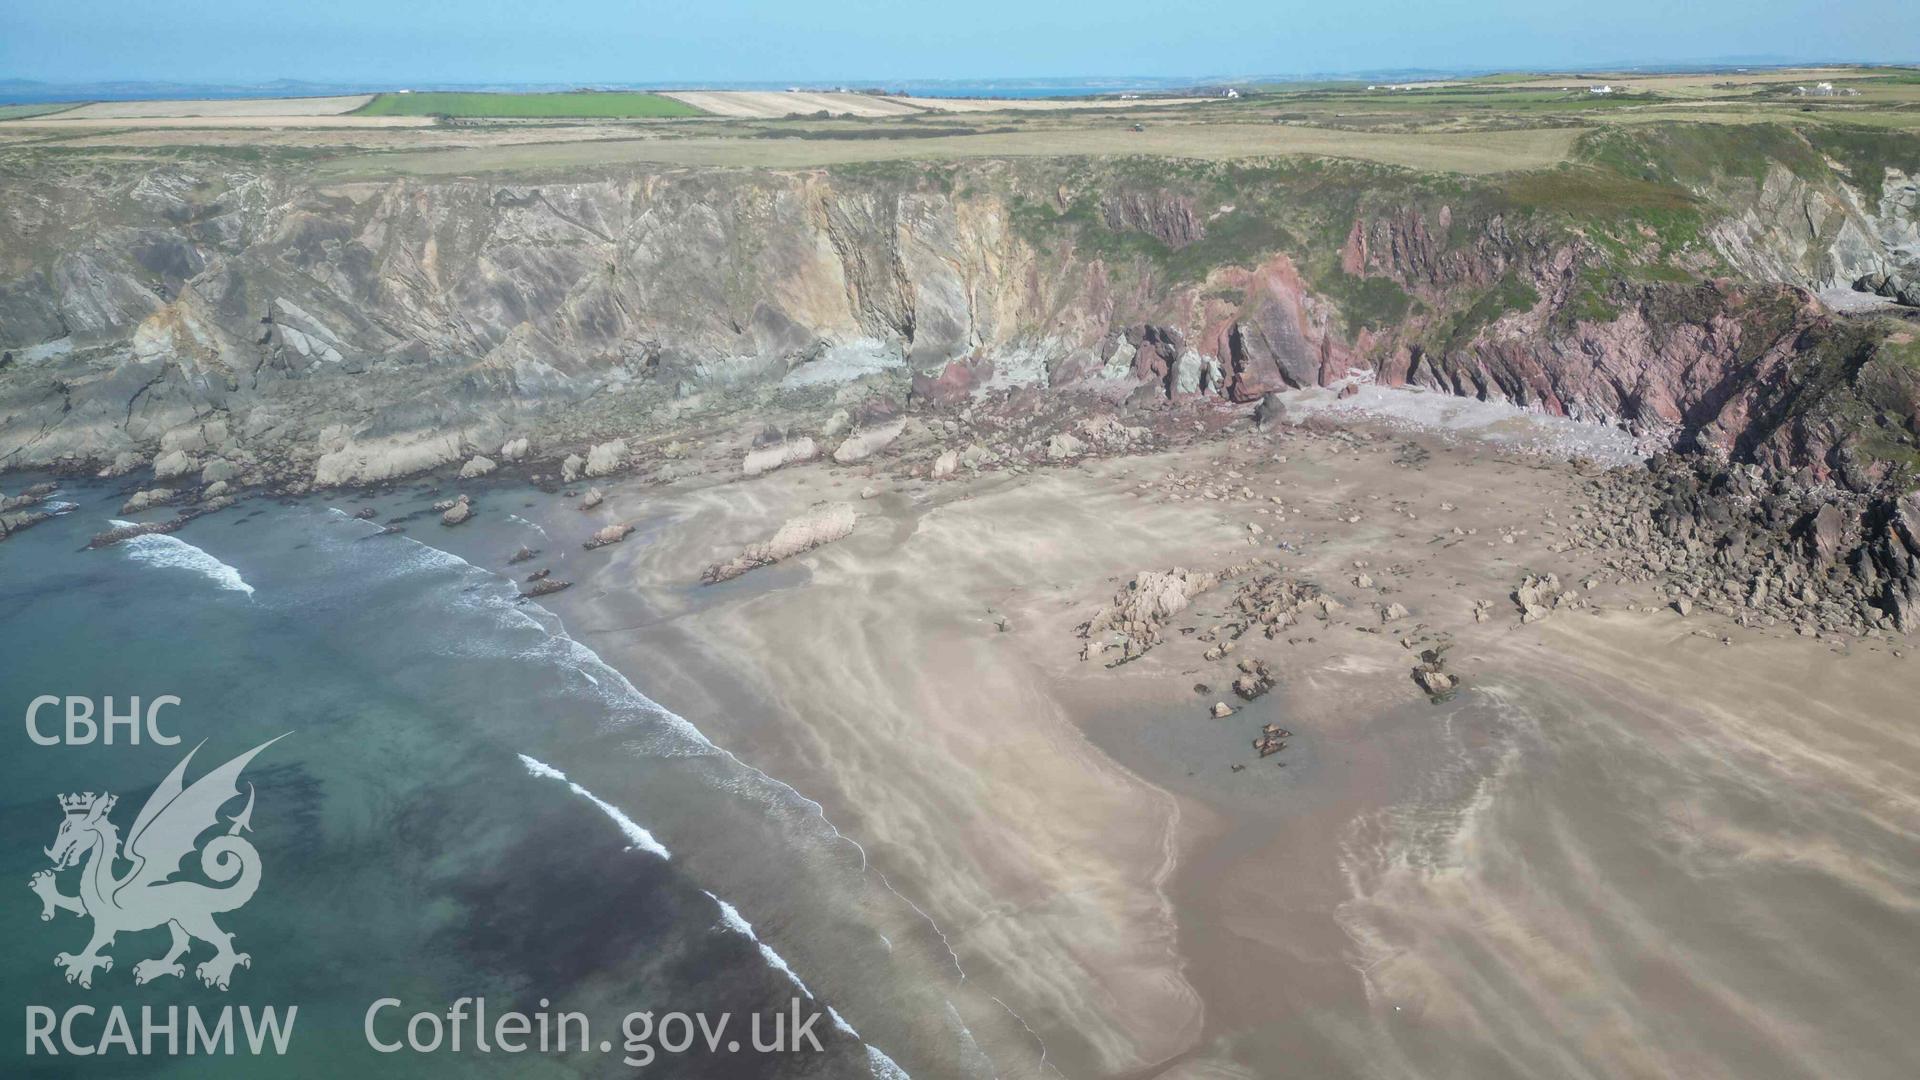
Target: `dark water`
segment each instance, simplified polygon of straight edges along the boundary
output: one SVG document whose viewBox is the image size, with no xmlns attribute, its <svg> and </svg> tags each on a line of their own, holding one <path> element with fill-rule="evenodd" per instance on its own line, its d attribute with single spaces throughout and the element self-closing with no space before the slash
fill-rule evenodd
<svg viewBox="0 0 1920 1080">
<path fill-rule="evenodd" d="M 57 496 L 77 508 L 0 546 L 0 1011 L 12 1033 L 0 1039 L 0 1075 L 623 1075 L 621 1018 L 632 1011 L 732 1013 L 727 1037 L 747 1044 L 750 1014 L 815 1013 L 821 1051 L 660 1053 L 641 1075 L 725 1077 L 963 1075 L 986 1068 L 940 993 L 905 967 L 921 947 L 911 929 L 891 938 L 876 928 L 911 921 L 810 801 L 747 767 L 633 688 L 500 577 L 404 536 L 385 536 L 321 502 L 243 507 L 197 520 L 175 536 L 90 552 L 84 542 L 113 519 L 121 494 L 69 488 Z M 63 818 L 58 793 L 112 791 L 123 836 L 159 780 L 198 743 L 188 779 L 284 733 L 245 770 L 257 793 L 251 823 L 263 870 L 257 896 L 217 920 L 252 957 L 225 992 L 201 986 L 192 971 L 212 950 L 196 942 L 184 978 L 134 985 L 133 964 L 166 951 L 164 930 L 122 934 L 90 990 L 68 983 L 53 954 L 82 951 L 91 925 L 67 911 L 44 923 L 28 885 Z M 285 1057 L 27 1056 L 21 1018 L 30 1004 L 62 1011 L 75 1004 L 127 1007 L 299 1006 Z M 391 1041 L 414 1011 L 443 1013 L 461 996 L 485 997 L 490 1013 L 579 1011 L 590 1019 L 590 1046 L 563 1053 L 439 1052 L 377 1054 L 361 1032 L 371 1002 L 398 997 L 376 1032 Z M 29 701 L 42 694 L 183 699 L 161 722 L 181 745 L 35 746 L 23 722 Z M 76 1021 L 79 1041 L 98 1041 L 102 1020 Z M 44 710 L 40 729 L 59 731 L 58 709 Z M 72 894 L 80 869 L 67 869 L 60 887 Z"/>
</svg>

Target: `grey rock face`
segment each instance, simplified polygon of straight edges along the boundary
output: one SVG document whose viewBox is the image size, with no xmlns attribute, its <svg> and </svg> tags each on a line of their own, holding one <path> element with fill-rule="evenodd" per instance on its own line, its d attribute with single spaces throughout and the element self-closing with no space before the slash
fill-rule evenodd
<svg viewBox="0 0 1920 1080">
<path fill-rule="evenodd" d="M 150 459 L 167 479 L 232 462 L 231 482 L 289 487 L 373 482 L 465 461 L 479 448 L 498 463 L 645 434 L 647 416 L 817 375 L 830 388 L 886 369 L 830 358 L 883 357 L 910 377 L 980 360 L 995 388 L 1082 386 L 1123 398 L 1128 389 L 1255 401 L 1271 390 L 1316 384 L 1353 364 L 1404 365 L 1387 378 L 1605 418 L 1668 420 L 1696 403 L 1647 390 L 1640 370 L 1657 361 L 1679 371 L 1699 367 L 1688 334 L 1620 333 L 1560 343 L 1517 333 L 1461 362 L 1358 350 L 1336 308 L 1273 251 L 1251 256 L 1230 289 L 1129 274 L 1116 261 L 1026 236 L 1006 189 L 794 173 L 638 169 L 588 181 L 530 184 L 460 178 L 339 185 L 287 167 L 204 163 L 52 166 L 0 183 L 0 347 L 16 357 L 0 371 L 0 460 L 11 467 L 84 463 L 122 475 Z M 1777 170 L 1717 225 L 1711 242 L 1752 279 L 1811 283 L 1912 268 L 1919 190 L 1910 175 L 1888 171 L 1877 197 Z M 1214 242 L 1190 197 L 1121 183 L 1095 193 L 1105 227 L 1149 234 L 1172 249 Z M 1484 273 L 1448 263 L 1439 227 L 1379 245 L 1375 257 L 1407 265 L 1354 271 L 1424 289 L 1484 288 Z M 560 469 L 567 482 L 613 467 L 602 452 Z M 1503 260 L 1546 259 L 1516 235 L 1496 255 Z M 818 432 L 823 449 L 852 427 L 851 416 Z M 1018 170 L 998 161 L 978 166 L 988 179 Z"/>
</svg>

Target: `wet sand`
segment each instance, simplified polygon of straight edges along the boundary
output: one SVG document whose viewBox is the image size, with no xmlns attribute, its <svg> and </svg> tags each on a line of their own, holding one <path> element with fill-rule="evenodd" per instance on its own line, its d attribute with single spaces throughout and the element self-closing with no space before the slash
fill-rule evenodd
<svg viewBox="0 0 1920 1080">
<path fill-rule="evenodd" d="M 726 484 L 610 485 L 604 506 L 547 522 L 562 546 L 615 519 L 641 525 L 626 545 L 567 560 L 579 586 L 553 599 L 574 634 L 743 759 L 814 797 L 952 948 L 951 998 L 1003 1075 L 1250 1076 L 1892 1076 L 1920 1056 L 1920 1039 L 1898 1020 L 1920 987 L 1913 909 L 1920 903 L 1920 734 L 1911 725 L 1920 672 L 1883 639 L 1817 640 L 1660 610 L 1647 585 L 1597 584 L 1584 608 L 1521 627 L 1508 594 L 1527 571 L 1581 581 L 1597 556 L 1555 549 L 1582 496 L 1571 466 L 1456 433 L 1412 434 L 1403 428 L 1356 440 L 1323 433 L 1245 435 L 1162 455 L 938 482 L 812 464 Z M 1231 588 L 1204 595 L 1146 658 L 1112 669 L 1082 659 L 1074 629 L 1136 571 L 1181 566 L 1216 571 L 1259 554 L 1344 602 L 1336 616 L 1214 662 L 1176 628 L 1217 622 Z M 696 586 L 700 573 L 819 500 L 851 500 L 862 517 L 850 538 L 716 587 Z M 1271 663 L 1280 685 L 1224 720 L 1208 715 L 1241 656 Z M 1436 705 L 1409 678 L 1419 649 L 1446 639 L 1463 691 Z M 1295 733 L 1278 759 L 1256 759 L 1248 741 L 1269 720 Z"/>
</svg>

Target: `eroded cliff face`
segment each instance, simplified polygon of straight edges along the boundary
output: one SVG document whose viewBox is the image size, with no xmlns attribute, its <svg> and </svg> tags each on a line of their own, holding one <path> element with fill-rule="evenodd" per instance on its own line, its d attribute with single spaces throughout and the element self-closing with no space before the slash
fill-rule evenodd
<svg viewBox="0 0 1920 1080">
<path fill-rule="evenodd" d="M 1715 251 L 1747 279 L 1797 284 L 1816 291 L 1847 287 L 1859 277 L 1874 273 L 1913 274 L 1920 266 L 1920 174 L 1889 167 L 1869 185 L 1840 170 L 1841 183 L 1809 181 L 1780 164 L 1769 165 L 1756 191 L 1738 193 L 1713 192 L 1730 211 L 1708 230 Z"/>
<path fill-rule="evenodd" d="M 1803 289 L 1910 255 L 1916 224 L 1912 175 L 1888 168 L 1871 202 L 1841 169 L 1819 183 L 1769 170 L 1748 200 L 1708 216 L 1706 232 L 1724 275 L 1697 285 L 1599 274 L 1621 242 L 1472 186 L 1318 163 L 1264 172 L 995 162 L 842 172 L 663 171 L 562 184 L 471 180 L 323 184 L 296 168 L 185 163 L 155 167 L 97 163 L 17 168 L 0 179 L 0 463 L 126 471 L 151 466 L 166 479 L 293 487 L 379 480 L 530 440 L 523 454 L 556 458 L 595 438 L 643 434 L 654 420 L 764 393 L 803 394 L 862 380 L 907 390 L 933 407 L 1020 386 L 1147 404 L 1210 396 L 1239 402 L 1356 373 L 1633 426 L 1656 441 L 1712 447 L 1826 475 L 1843 466 L 1844 435 L 1782 405 L 1811 348 L 1834 335 L 1833 317 Z"/>
</svg>

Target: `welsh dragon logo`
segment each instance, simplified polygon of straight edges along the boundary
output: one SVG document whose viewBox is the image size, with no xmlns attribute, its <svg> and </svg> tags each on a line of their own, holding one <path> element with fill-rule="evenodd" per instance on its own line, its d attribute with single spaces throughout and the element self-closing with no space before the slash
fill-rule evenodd
<svg viewBox="0 0 1920 1080">
<path fill-rule="evenodd" d="M 196 938 L 215 949 L 213 957 L 197 965 L 195 973 L 204 985 L 227 991 L 235 966 L 250 967 L 251 955 L 233 950 L 232 935 L 217 927 L 212 916 L 240 908 L 253 897 L 261 877 L 259 851 L 239 833 L 250 830 L 254 791 L 248 783 L 245 808 L 229 819 L 227 831 L 200 846 L 200 869 L 217 887 L 194 881 L 172 881 L 204 832 L 221 824 L 217 813 L 239 795 L 238 777 L 253 757 L 284 735 L 247 751 L 186 786 L 185 772 L 198 747 L 188 753 L 157 788 L 134 820 L 123 853 L 118 829 L 109 818 L 117 797 L 89 792 L 58 797 L 64 816 L 52 847 L 44 849 L 55 868 L 34 873 L 29 886 L 43 901 L 42 920 L 52 920 L 58 910 L 93 919 L 92 939 L 80 954 L 58 953 L 53 962 L 66 970 L 66 980 L 91 989 L 95 971 L 112 971 L 113 958 L 104 954 L 121 932 L 138 932 L 167 926 L 172 941 L 164 956 L 137 962 L 132 968 L 136 984 L 186 973 L 180 961 Z M 80 865 L 76 895 L 59 892 L 56 873 Z M 131 864 L 125 874 L 115 874 L 119 863 Z"/>
</svg>

